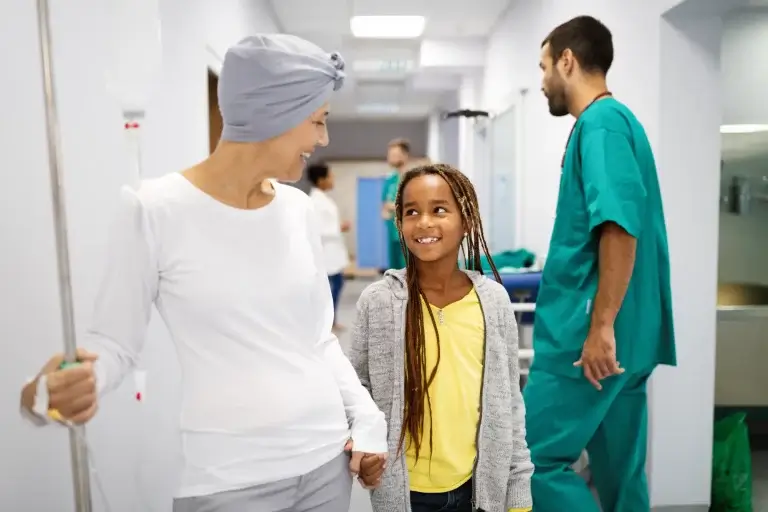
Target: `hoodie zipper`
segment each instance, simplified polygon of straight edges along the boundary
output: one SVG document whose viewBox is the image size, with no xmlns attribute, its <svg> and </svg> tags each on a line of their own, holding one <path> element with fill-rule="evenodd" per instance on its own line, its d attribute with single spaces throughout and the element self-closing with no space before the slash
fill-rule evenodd
<svg viewBox="0 0 768 512">
<path fill-rule="evenodd" d="M 477 469 L 479 465 L 481 450 L 480 446 L 485 395 L 484 391 L 487 353 L 487 324 L 485 314 L 482 303 L 480 299 L 480 294 L 478 294 L 478 301 L 483 319 L 484 328 L 483 331 L 483 366 L 481 374 L 480 403 L 478 424 L 476 438 L 476 455 L 473 467 L 472 486 L 472 506 L 473 510 L 477 510 Z"/>
</svg>

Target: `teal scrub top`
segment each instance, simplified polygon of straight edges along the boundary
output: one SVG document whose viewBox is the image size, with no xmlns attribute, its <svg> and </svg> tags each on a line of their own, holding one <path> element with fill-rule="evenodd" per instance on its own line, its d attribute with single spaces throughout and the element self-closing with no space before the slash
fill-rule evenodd
<svg viewBox="0 0 768 512">
<path fill-rule="evenodd" d="M 555 222 L 537 301 L 534 329 L 535 366 L 546 371 L 577 377 L 582 375 L 582 370 L 572 365 L 579 357 L 591 323 L 592 306 L 598 287 L 599 226 L 608 222 L 616 223 L 637 240 L 636 262 L 627 292 L 614 325 L 617 348 L 617 359 L 628 373 L 647 371 L 660 364 L 676 365 L 675 335 L 673 323 L 668 244 L 661 196 L 653 153 L 643 127 L 628 108 L 612 97 L 594 102 L 577 120 L 564 157 Z"/>
<path fill-rule="evenodd" d="M 382 203 L 395 203 L 401 176 L 398 172 L 394 171 L 387 178 L 384 183 L 382 194 Z M 386 221 L 388 238 L 390 242 L 397 241 L 399 244 L 399 234 L 397 230 L 396 222 L 394 216 L 392 218 Z"/>
</svg>

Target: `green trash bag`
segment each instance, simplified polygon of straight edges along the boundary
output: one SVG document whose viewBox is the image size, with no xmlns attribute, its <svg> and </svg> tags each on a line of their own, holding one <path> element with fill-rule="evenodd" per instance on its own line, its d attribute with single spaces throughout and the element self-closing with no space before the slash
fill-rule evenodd
<svg viewBox="0 0 768 512">
<path fill-rule="evenodd" d="M 737 413 L 715 422 L 714 432 L 712 487 L 712 512 L 752 512 L 752 475 L 751 454 L 748 430 L 745 413 Z"/>
</svg>

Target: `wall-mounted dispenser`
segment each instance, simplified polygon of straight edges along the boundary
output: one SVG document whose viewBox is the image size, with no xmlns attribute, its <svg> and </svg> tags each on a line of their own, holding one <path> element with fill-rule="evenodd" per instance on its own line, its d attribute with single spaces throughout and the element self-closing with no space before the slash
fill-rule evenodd
<svg viewBox="0 0 768 512">
<path fill-rule="evenodd" d="M 466 109 L 461 109 L 463 110 L 451 111 L 443 113 L 442 118 L 444 120 L 454 118 L 471 118 L 469 119 L 485 118 L 489 117 L 489 113 L 487 111 Z"/>
<path fill-rule="evenodd" d="M 726 189 L 722 197 L 722 203 L 723 209 L 729 213 L 737 215 L 749 215 L 756 203 L 768 204 L 768 176 L 764 176 L 759 179 L 759 185 L 755 186 L 756 180 L 739 176 L 733 176 L 727 184 L 725 185 Z"/>
<path fill-rule="evenodd" d="M 738 215 L 745 215 L 750 212 L 751 202 L 751 187 L 749 181 L 741 177 L 736 176 L 732 177 L 727 189 L 726 202 L 727 212 Z"/>
</svg>

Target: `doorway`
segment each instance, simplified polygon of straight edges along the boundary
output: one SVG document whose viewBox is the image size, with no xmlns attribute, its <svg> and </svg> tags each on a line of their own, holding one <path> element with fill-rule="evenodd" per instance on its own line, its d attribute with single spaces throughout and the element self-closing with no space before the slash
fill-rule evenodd
<svg viewBox="0 0 768 512">
<path fill-rule="evenodd" d="M 219 77 L 209 68 L 207 74 L 208 96 L 209 128 L 209 152 L 212 153 L 216 147 L 221 136 L 223 125 L 223 120 L 220 112 L 217 93 Z"/>
<path fill-rule="evenodd" d="M 516 209 L 519 208 L 516 191 L 517 169 L 517 132 L 518 114 L 516 105 L 512 105 L 492 119 L 490 134 L 491 147 L 490 162 L 491 189 L 490 194 L 490 248 L 494 253 L 517 249 L 517 234 Z"/>
<path fill-rule="evenodd" d="M 491 201 L 492 179 L 490 171 L 490 142 L 489 138 L 490 130 L 490 123 L 485 119 L 478 119 L 473 128 L 473 153 L 474 157 L 473 168 L 473 173 L 476 177 L 475 182 L 475 187 L 480 206 L 480 213 L 483 225 L 490 229 L 491 223 Z"/>
</svg>

